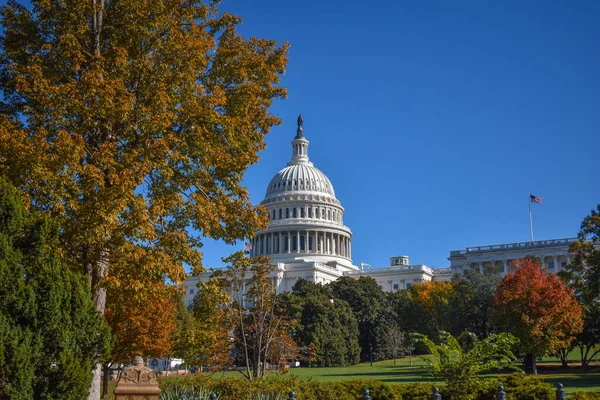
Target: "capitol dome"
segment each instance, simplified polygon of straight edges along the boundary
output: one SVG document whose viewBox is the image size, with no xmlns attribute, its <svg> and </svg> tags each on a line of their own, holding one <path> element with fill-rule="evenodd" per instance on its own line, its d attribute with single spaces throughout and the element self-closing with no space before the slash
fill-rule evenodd
<svg viewBox="0 0 600 400">
<path fill-rule="evenodd" d="M 309 142 L 303 134 L 303 119 L 299 116 L 297 133 L 292 142 L 292 156 L 286 167 L 276 173 L 267 186 L 265 197 L 261 204 L 269 211 L 269 224 L 268 229 L 256 232 L 256 236 L 252 241 L 252 256 L 267 255 L 275 262 L 287 265 L 310 262 L 316 265 L 324 265 L 329 268 L 356 269 L 351 262 L 351 244 L 352 232 L 343 223 L 344 208 L 336 197 L 332 183 L 324 173 L 314 166 L 308 157 L 308 148 Z"/>
</svg>

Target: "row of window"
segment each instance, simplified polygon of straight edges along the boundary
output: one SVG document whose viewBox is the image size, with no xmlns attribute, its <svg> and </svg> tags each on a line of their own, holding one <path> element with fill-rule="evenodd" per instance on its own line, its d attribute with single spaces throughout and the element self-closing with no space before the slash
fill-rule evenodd
<svg viewBox="0 0 600 400">
<path fill-rule="evenodd" d="M 295 179 L 293 180 L 280 182 L 276 184 L 272 184 L 269 188 L 274 189 L 282 186 L 285 187 L 292 187 L 296 189 L 300 186 L 300 187 L 304 188 L 305 185 L 308 188 L 315 188 L 315 183 L 319 183 L 327 189 L 329 189 L 329 184 L 325 183 L 326 182 L 322 180 L 306 179 Z"/>
<path fill-rule="evenodd" d="M 290 208 L 285 208 L 285 212 L 282 208 L 277 209 L 273 209 L 269 215 L 269 220 L 284 219 L 283 215 L 285 215 L 285 219 L 292 218 L 305 218 L 306 216 L 309 218 L 324 219 L 340 223 L 342 223 L 341 219 L 341 215 L 340 211 L 316 207 L 310 207 L 306 208 L 302 207 L 303 208 L 292 208 L 290 212 Z"/>
</svg>

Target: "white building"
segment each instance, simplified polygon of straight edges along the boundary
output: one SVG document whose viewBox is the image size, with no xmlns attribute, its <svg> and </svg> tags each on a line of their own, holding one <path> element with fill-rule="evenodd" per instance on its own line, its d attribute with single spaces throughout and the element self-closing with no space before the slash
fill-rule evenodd
<svg viewBox="0 0 600 400">
<path fill-rule="evenodd" d="M 451 263 L 450 268 L 453 273 L 461 273 L 470 268 L 478 270 L 482 273 L 487 270 L 493 270 L 501 272 L 504 275 L 509 272 L 510 266 L 510 262 L 522 258 L 529 256 L 534 256 L 541 259 L 543 267 L 549 272 L 557 273 L 569 263 L 571 259 L 569 252 L 569 244 L 578 239 L 572 238 L 566 239 L 558 239 L 495 245 L 469 247 L 463 250 L 451 251 L 448 259 Z"/>
</svg>

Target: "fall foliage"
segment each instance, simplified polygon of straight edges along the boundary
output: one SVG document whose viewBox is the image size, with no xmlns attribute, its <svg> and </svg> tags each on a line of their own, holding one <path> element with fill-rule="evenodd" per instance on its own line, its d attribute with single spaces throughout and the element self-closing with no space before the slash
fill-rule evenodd
<svg viewBox="0 0 600 400">
<path fill-rule="evenodd" d="M 66 263 L 88 275 L 98 312 L 104 313 L 107 288 L 120 286 L 119 277 L 110 271 L 115 267 L 132 269 L 140 278 L 128 281 L 139 296 L 145 279 L 165 276 L 177 284 L 185 278 L 183 264 L 202 270 L 201 237 L 209 237 L 229 243 L 250 236 L 267 222 L 265 212 L 251 204 L 247 190 L 241 183 L 244 173 L 265 147 L 264 137 L 280 120 L 268 112 L 273 100 L 287 96 L 278 81 L 286 66 L 287 43 L 280 46 L 270 39 L 244 38 L 235 30 L 241 18 L 218 10 L 216 1 L 98 0 L 32 1 L 29 7 L 12 0 L 0 10 L 2 33 L 0 40 L 0 171 L 24 194 L 31 209 L 51 215 L 61 225 L 60 250 Z"/>
<path fill-rule="evenodd" d="M 520 348 L 522 352 L 536 356 L 555 352 L 562 348 L 568 347 L 582 328 L 582 310 L 575 298 L 572 289 L 568 288 L 556 275 L 543 270 L 539 261 L 527 258 L 514 261 L 512 266 L 513 271 L 506 275 L 497 288 L 496 294 L 493 300 L 492 315 L 495 323 L 500 329 L 511 333 L 520 340 Z"/>
</svg>

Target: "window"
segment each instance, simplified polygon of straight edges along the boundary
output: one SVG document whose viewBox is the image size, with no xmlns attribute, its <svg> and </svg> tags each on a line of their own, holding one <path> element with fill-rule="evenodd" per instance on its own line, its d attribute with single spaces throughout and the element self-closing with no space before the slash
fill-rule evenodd
<svg viewBox="0 0 600 400">
<path fill-rule="evenodd" d="M 276 211 L 277 210 L 273 209 L 272 214 L 272 219 L 275 220 L 276 218 Z"/>
<path fill-rule="evenodd" d="M 286 218 L 289 218 L 289 208 L 286 208 Z"/>
<path fill-rule="evenodd" d="M 301 212 L 301 217 L 304 218 L 305 216 L 305 210 L 303 206 L 300 210 Z"/>
<path fill-rule="evenodd" d="M 194 289 L 190 289 L 189 292 L 190 295 L 194 294 Z"/>
<path fill-rule="evenodd" d="M 567 262 L 562 262 L 561 265 L 562 268 L 565 268 L 567 266 Z"/>
<path fill-rule="evenodd" d="M 328 210 L 328 220 L 331 220 L 332 216 L 331 215 L 331 210 Z"/>
<path fill-rule="evenodd" d="M 293 218 L 297 218 L 297 208 L 293 208 Z"/>
<path fill-rule="evenodd" d="M 279 215 L 279 219 L 282 219 L 282 209 L 279 209 L 279 213 L 278 211 Z"/>
<path fill-rule="evenodd" d="M 311 218 L 312 218 L 312 208 L 309 207 L 308 210 L 308 217 Z"/>
<path fill-rule="evenodd" d="M 313 237 L 311 236 L 309 236 L 308 245 L 308 250 L 310 251 L 314 251 L 313 241 Z"/>
<path fill-rule="evenodd" d="M 288 244 L 288 236 L 285 236 L 284 239 L 284 251 L 289 251 Z"/>
<path fill-rule="evenodd" d="M 305 250 L 305 238 L 306 237 L 302 236 L 300 238 L 300 250 L 303 251 Z"/>
<path fill-rule="evenodd" d="M 412 285 L 413 284 L 407 283 L 406 285 L 406 289 L 409 289 Z"/>
<path fill-rule="evenodd" d="M 548 269 L 554 269 L 554 262 L 550 262 L 549 264 L 548 262 Z"/>
<path fill-rule="evenodd" d="M 399 285 L 397 284 L 393 284 L 393 288 L 394 290 L 398 290 L 399 289 Z"/>
<path fill-rule="evenodd" d="M 297 237 L 295 236 L 293 237 L 292 238 L 292 250 L 295 251 L 297 250 Z"/>
<path fill-rule="evenodd" d="M 319 209 L 317 208 L 315 208 L 315 218 L 319 218 Z"/>
</svg>

